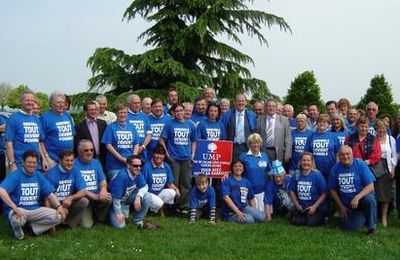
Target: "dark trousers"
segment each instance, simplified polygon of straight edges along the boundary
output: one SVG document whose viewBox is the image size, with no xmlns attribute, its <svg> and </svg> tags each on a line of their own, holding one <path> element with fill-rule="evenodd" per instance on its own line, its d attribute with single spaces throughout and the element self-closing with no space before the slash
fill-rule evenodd
<svg viewBox="0 0 400 260">
<path fill-rule="evenodd" d="M 302 225 L 306 225 L 310 227 L 316 227 L 321 225 L 324 224 L 324 220 L 326 215 L 326 212 L 318 210 L 315 211 L 313 215 L 308 215 L 308 211 L 302 212 L 295 210 L 293 218 L 293 224 L 298 226 Z"/>
</svg>

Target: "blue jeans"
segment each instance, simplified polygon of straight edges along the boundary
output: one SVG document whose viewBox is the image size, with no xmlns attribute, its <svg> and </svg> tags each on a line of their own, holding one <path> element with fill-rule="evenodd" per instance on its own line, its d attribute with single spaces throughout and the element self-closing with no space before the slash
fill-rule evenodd
<svg viewBox="0 0 400 260">
<path fill-rule="evenodd" d="M 376 228 L 377 218 L 377 203 L 375 197 L 375 193 L 371 192 L 359 201 L 358 208 L 354 210 L 352 209 L 348 210 L 347 214 L 347 218 L 343 222 L 343 228 L 347 230 L 356 230 L 362 226 L 366 226 L 370 230 Z"/>
<path fill-rule="evenodd" d="M 265 213 L 254 208 L 250 206 L 246 206 L 243 211 L 245 213 L 245 217 L 244 220 L 240 221 L 238 221 L 236 214 L 234 214 L 228 218 L 228 221 L 233 222 L 237 222 L 243 224 L 251 224 L 255 222 L 256 221 L 260 222 L 264 222 L 265 220 Z"/>
<path fill-rule="evenodd" d="M 135 225 L 142 225 L 145 217 L 146 216 L 150 206 L 151 198 L 150 194 L 149 193 L 145 193 L 145 194 L 141 200 L 141 207 L 140 211 L 134 211 L 133 216 L 133 221 Z M 137 193 L 136 192 L 132 194 L 131 194 L 129 198 L 123 203 L 121 203 L 122 208 L 122 212 L 125 216 L 125 218 L 129 218 L 129 209 L 130 205 L 134 205 L 134 201 L 136 197 Z M 126 225 L 125 221 L 121 223 L 120 224 L 117 220 L 117 215 L 113 208 L 113 206 L 110 211 L 110 217 L 109 215 L 110 223 L 111 225 L 116 228 L 124 228 Z"/>
</svg>

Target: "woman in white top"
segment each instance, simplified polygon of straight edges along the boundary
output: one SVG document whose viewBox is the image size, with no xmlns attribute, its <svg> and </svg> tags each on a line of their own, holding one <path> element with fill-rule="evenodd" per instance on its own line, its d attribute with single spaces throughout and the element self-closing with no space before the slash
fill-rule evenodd
<svg viewBox="0 0 400 260">
<path fill-rule="evenodd" d="M 382 224 L 385 228 L 387 225 L 387 219 L 388 205 L 392 198 L 392 191 L 393 179 L 395 175 L 395 170 L 397 163 L 398 159 L 396 149 L 396 140 L 391 136 L 387 135 L 387 128 L 385 124 L 382 120 L 378 120 L 375 125 L 375 129 L 377 132 L 377 137 L 380 143 L 381 149 L 381 156 L 383 165 L 387 167 L 389 173 L 381 176 L 377 178 L 375 185 L 377 200 L 381 206 L 381 216 Z"/>
</svg>

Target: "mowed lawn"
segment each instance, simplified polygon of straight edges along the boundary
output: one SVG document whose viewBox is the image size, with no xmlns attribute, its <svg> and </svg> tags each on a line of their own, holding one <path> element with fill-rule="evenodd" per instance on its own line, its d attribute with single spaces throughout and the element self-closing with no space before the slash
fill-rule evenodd
<svg viewBox="0 0 400 260">
<path fill-rule="evenodd" d="M 190 225 L 184 218 L 165 218 L 155 217 L 149 218 L 163 226 L 155 231 L 139 230 L 131 223 L 124 230 L 117 230 L 108 226 L 100 225 L 88 230 L 79 228 L 72 230 L 59 228 L 57 236 L 53 238 L 47 235 L 39 237 L 27 236 L 22 242 L 14 239 L 4 219 L 0 219 L 0 259 L 26 258 L 33 259 L 109 259 L 113 258 L 132 259 L 244 259 L 286 258 L 311 258 L 315 259 L 358 258 L 367 258 L 400 259 L 400 234 L 399 221 L 392 215 L 390 225 L 386 228 L 378 227 L 378 232 L 373 236 L 365 236 L 365 230 L 354 232 L 344 232 L 337 227 L 337 220 L 323 227 L 317 228 L 296 227 L 289 224 L 283 219 L 276 219 L 272 222 L 249 225 L 242 225 L 223 222 L 219 222 L 214 226 L 209 225 L 205 219 Z"/>
</svg>

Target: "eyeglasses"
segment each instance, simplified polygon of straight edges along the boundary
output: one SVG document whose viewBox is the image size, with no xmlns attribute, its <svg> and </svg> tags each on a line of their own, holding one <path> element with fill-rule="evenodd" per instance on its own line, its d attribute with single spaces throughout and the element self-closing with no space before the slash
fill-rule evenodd
<svg viewBox="0 0 400 260">
<path fill-rule="evenodd" d="M 139 168 L 142 166 L 138 164 L 130 164 L 131 167 L 135 168 Z"/>
<path fill-rule="evenodd" d="M 367 111 L 376 111 L 376 109 L 374 108 L 367 108 Z"/>
<path fill-rule="evenodd" d="M 92 152 L 95 150 L 93 149 L 84 149 L 83 152 L 85 153 Z"/>
</svg>

